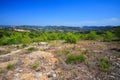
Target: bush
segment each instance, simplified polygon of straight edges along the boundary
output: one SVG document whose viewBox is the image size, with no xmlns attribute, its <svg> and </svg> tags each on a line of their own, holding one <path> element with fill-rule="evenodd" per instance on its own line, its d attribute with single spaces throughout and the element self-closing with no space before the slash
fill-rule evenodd
<svg viewBox="0 0 120 80">
<path fill-rule="evenodd" d="M 79 62 L 84 62 L 85 61 L 85 57 L 83 55 L 80 55 L 76 56 L 76 61 Z"/>
<path fill-rule="evenodd" d="M 31 68 L 35 70 L 36 69 L 39 67 L 39 63 L 34 63 Z"/>
<path fill-rule="evenodd" d="M 14 69 L 15 68 L 15 64 L 8 63 L 10 64 L 7 65 L 7 69 Z"/>
<path fill-rule="evenodd" d="M 87 39 L 90 40 L 97 40 L 99 36 L 97 35 L 95 31 L 91 31 L 87 36 Z"/>
<path fill-rule="evenodd" d="M 79 55 L 73 56 L 75 55 L 71 55 L 67 57 L 66 62 L 69 63 L 75 63 L 84 62 L 85 61 L 85 57 L 83 55 Z"/>
<path fill-rule="evenodd" d="M 28 48 L 29 51 L 32 51 L 36 49 L 33 47 Z"/>
<path fill-rule="evenodd" d="M 86 50 L 81 53 L 83 54 L 88 54 L 89 52 L 90 51 Z"/>
<path fill-rule="evenodd" d="M 120 40 L 120 26 L 118 26 L 115 30 L 115 34 Z"/>
<path fill-rule="evenodd" d="M 28 46 L 26 44 L 22 44 L 23 49 L 24 48 Z"/>
<path fill-rule="evenodd" d="M 111 32 L 107 31 L 104 35 L 103 33 L 103 41 L 108 41 L 108 42 L 113 40 L 115 37 L 115 35 Z"/>
<path fill-rule="evenodd" d="M 75 43 L 73 44 L 77 43 L 77 36 L 73 35 L 72 33 L 68 33 L 65 39 L 66 42 L 69 43 Z"/>
<path fill-rule="evenodd" d="M 100 70 L 105 71 L 109 71 L 110 65 L 109 61 L 107 59 L 103 58 L 104 59 L 101 59 L 99 63 L 100 67 Z"/>
</svg>

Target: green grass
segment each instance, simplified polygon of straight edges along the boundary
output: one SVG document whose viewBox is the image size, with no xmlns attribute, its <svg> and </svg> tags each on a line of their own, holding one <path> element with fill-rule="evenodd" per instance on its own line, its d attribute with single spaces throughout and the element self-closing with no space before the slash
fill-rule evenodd
<svg viewBox="0 0 120 80">
<path fill-rule="evenodd" d="M 67 63 L 75 63 L 84 62 L 85 61 L 85 57 L 82 55 L 69 55 L 66 60 Z"/>
<path fill-rule="evenodd" d="M 8 70 L 13 69 L 15 68 L 15 64 L 13 64 L 9 63 L 7 66 L 7 68 Z"/>
<path fill-rule="evenodd" d="M 34 63 L 31 68 L 35 70 L 36 69 L 39 67 L 39 63 Z"/>
<path fill-rule="evenodd" d="M 82 55 L 83 54 L 88 54 L 89 52 L 90 51 L 87 50 L 83 51 Z"/>
<path fill-rule="evenodd" d="M 106 71 L 104 72 L 109 71 L 110 67 L 110 63 L 107 59 L 103 58 L 104 59 L 101 59 L 99 63 L 100 69 L 102 71 Z"/>
<path fill-rule="evenodd" d="M 67 54 L 65 55 L 69 54 L 69 51 L 65 49 L 61 51 L 62 53 L 63 54 Z"/>
<path fill-rule="evenodd" d="M 26 44 L 22 44 L 23 49 L 24 48 L 28 46 Z"/>
<path fill-rule="evenodd" d="M 32 47 L 28 48 L 29 51 L 31 51 L 35 50 L 35 47 Z"/>
<path fill-rule="evenodd" d="M 0 69 L 0 73 L 3 73 L 3 69 L 1 67 Z"/>
</svg>

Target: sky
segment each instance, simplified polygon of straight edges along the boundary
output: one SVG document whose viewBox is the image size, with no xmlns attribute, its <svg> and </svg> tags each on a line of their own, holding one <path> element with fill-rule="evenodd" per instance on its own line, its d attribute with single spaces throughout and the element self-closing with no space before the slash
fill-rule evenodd
<svg viewBox="0 0 120 80">
<path fill-rule="evenodd" d="M 120 25 L 120 0 L 0 0 L 0 25 L 40 25 L 42 26 L 53 25 L 62 26 L 60 25 L 67 26 L 99 26 L 116 25 Z"/>
</svg>

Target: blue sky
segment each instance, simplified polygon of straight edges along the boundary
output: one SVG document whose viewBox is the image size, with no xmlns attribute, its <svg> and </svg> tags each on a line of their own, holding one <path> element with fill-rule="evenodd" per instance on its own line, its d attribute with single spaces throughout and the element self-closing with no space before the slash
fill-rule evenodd
<svg viewBox="0 0 120 80">
<path fill-rule="evenodd" d="M 3 25 L 43 25 L 41 26 L 50 25 L 57 25 L 74 26 L 82 26 L 86 25 L 91 26 L 91 25 L 95 26 L 106 25 L 120 25 L 120 0 L 0 0 L 0 24 Z"/>
</svg>

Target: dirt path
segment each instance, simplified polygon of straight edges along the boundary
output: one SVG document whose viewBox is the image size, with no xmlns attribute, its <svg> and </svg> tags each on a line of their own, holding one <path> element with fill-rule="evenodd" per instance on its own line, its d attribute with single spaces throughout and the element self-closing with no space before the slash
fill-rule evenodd
<svg viewBox="0 0 120 80">
<path fill-rule="evenodd" d="M 12 51 L 9 53 L 2 55 L 0 55 L 0 59 L 2 57 L 4 57 L 16 54 L 22 52 L 22 51 L 31 47 L 33 46 L 30 46 L 22 49 L 21 49 L 13 51 Z"/>
</svg>

